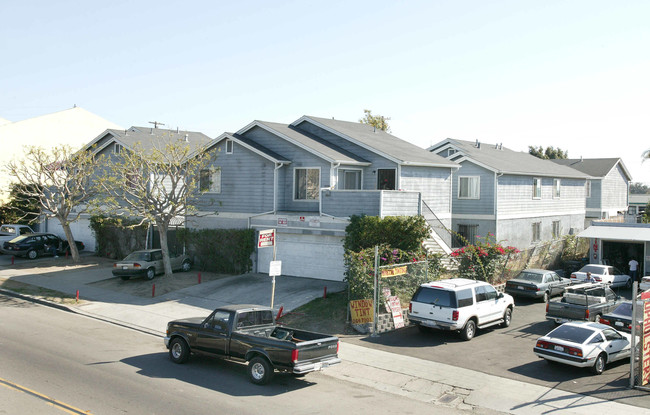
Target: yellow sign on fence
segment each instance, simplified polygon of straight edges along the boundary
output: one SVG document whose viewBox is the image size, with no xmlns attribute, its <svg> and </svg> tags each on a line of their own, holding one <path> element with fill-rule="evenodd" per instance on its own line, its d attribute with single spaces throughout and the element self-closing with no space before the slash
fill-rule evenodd
<svg viewBox="0 0 650 415">
<path fill-rule="evenodd" d="M 399 266 L 401 267 L 397 267 L 388 269 L 382 269 L 381 272 L 381 277 L 385 278 L 386 277 L 390 277 L 407 274 L 407 266 Z"/>
<path fill-rule="evenodd" d="M 361 300 L 354 300 L 350 301 L 351 323 L 354 324 L 360 324 L 371 323 L 374 321 L 373 304 L 373 300 L 369 299 L 363 299 Z"/>
</svg>

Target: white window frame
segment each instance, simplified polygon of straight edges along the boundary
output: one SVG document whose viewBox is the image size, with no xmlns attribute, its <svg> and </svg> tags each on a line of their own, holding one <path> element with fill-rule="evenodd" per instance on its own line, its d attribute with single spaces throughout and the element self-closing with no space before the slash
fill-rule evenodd
<svg viewBox="0 0 650 415">
<path fill-rule="evenodd" d="M 207 190 L 202 190 L 201 177 L 199 184 L 199 190 L 203 193 L 221 194 L 221 168 L 217 169 L 211 168 L 213 169 L 205 169 L 200 172 L 201 176 L 206 172 L 209 172 L 210 182 Z"/>
<path fill-rule="evenodd" d="M 586 185 L 586 191 L 585 196 L 586 198 L 590 198 L 591 196 L 591 187 L 592 183 L 591 180 L 586 180 L 585 187 Z"/>
<path fill-rule="evenodd" d="M 533 222 L 532 225 L 532 242 L 537 242 L 541 241 L 541 222 Z"/>
<path fill-rule="evenodd" d="M 553 198 L 555 199 L 559 199 L 561 196 L 561 179 L 559 179 L 555 178 L 554 180 L 553 178 Z"/>
<path fill-rule="evenodd" d="M 319 201 L 320 190 L 321 186 L 321 167 L 295 167 L 293 170 L 293 186 L 292 193 L 293 201 L 298 202 L 312 202 Z M 307 172 L 305 177 L 307 178 L 310 170 L 318 170 L 318 183 L 316 187 L 316 198 L 308 198 L 309 189 L 306 188 L 306 199 L 299 198 L 301 199 L 296 198 L 297 182 L 296 174 L 300 170 L 306 170 Z"/>
<path fill-rule="evenodd" d="M 233 140 L 229 139 L 227 139 L 225 144 L 226 150 L 226 154 L 233 154 L 234 150 L 234 144 Z"/>
<path fill-rule="evenodd" d="M 123 146 L 122 145 L 118 143 L 114 143 L 113 148 L 113 153 L 116 154 L 121 154 L 122 150 L 123 150 Z"/>
<path fill-rule="evenodd" d="M 541 199 L 542 197 L 542 179 L 537 177 L 533 178 L 532 198 L 535 199 Z"/>
<path fill-rule="evenodd" d="M 339 190 L 363 190 L 363 170 L 361 169 L 345 168 L 341 168 L 337 171 L 340 177 L 342 173 L 342 180 L 339 181 Z M 358 183 L 359 187 L 354 189 L 346 189 L 346 172 L 353 172 L 358 173 Z"/>
<path fill-rule="evenodd" d="M 556 220 L 552 222 L 552 235 L 555 240 L 561 236 L 561 222 L 560 220 Z"/>
<path fill-rule="evenodd" d="M 480 199 L 480 176 L 459 176 L 458 181 L 458 199 L 469 199 L 476 200 Z M 461 192 L 462 188 L 462 183 L 464 179 L 468 181 L 468 193 L 466 196 L 462 196 Z M 476 180 L 475 188 L 472 193 L 472 188 L 471 183 Z"/>
</svg>

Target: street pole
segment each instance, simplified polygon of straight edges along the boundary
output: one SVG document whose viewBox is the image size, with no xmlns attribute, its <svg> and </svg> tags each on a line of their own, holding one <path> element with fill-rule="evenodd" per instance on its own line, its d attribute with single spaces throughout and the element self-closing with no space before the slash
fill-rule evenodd
<svg viewBox="0 0 650 415">
<path fill-rule="evenodd" d="M 371 337 L 375 337 L 378 336 L 377 331 L 378 309 L 378 266 L 378 247 L 376 244 L 375 249 L 374 278 L 373 306 L 373 332 Z"/>
<path fill-rule="evenodd" d="M 273 231 L 273 260 L 275 263 L 276 259 L 276 246 L 277 242 L 276 240 L 277 236 L 275 228 Z M 273 275 L 272 278 L 272 288 L 271 304 L 270 306 L 272 310 L 274 305 L 275 284 L 275 275 Z"/>
</svg>

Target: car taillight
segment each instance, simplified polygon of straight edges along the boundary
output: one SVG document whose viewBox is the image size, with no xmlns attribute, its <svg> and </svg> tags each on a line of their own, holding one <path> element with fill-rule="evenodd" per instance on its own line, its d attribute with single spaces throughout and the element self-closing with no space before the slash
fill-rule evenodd
<svg viewBox="0 0 650 415">
<path fill-rule="evenodd" d="M 573 356 L 582 357 L 582 350 L 578 348 L 570 347 L 565 347 L 567 353 Z"/>
<path fill-rule="evenodd" d="M 538 340 L 536 344 L 536 347 L 540 348 L 544 348 L 545 349 L 549 348 L 550 344 L 549 342 L 541 340 Z"/>
<path fill-rule="evenodd" d="M 550 311 L 549 310 L 549 302 L 547 302 L 546 305 L 546 312 Z"/>
<path fill-rule="evenodd" d="M 337 348 L 336 352 L 337 354 L 339 353 L 340 343 L 341 342 L 337 342 Z"/>
<path fill-rule="evenodd" d="M 412 303 L 409 303 L 409 313 L 412 313 Z"/>
<path fill-rule="evenodd" d="M 459 311 L 457 310 L 453 310 L 452 313 L 452 320 L 454 321 L 458 321 L 459 315 Z"/>
<path fill-rule="evenodd" d="M 585 319 L 589 320 L 587 319 L 589 319 L 590 312 L 589 314 L 589 309 L 586 309 L 585 312 Z"/>
<path fill-rule="evenodd" d="M 291 359 L 293 363 L 296 363 L 298 360 L 299 350 L 297 349 L 293 349 L 291 355 Z M 337 346 L 337 351 L 338 349 L 338 344 Z"/>
<path fill-rule="evenodd" d="M 117 267 L 117 263 L 114 263 L 113 266 L 115 269 Z"/>
<path fill-rule="evenodd" d="M 601 318 L 599 322 L 599 323 L 607 325 L 612 325 L 610 321 L 607 319 L 605 319 Z"/>
<path fill-rule="evenodd" d="M 601 282 L 602 280 L 602 278 L 600 277 L 596 277 L 598 276 L 594 277 L 594 280 L 598 282 Z"/>
<path fill-rule="evenodd" d="M 571 279 L 577 279 L 577 278 L 576 274 L 573 274 L 573 272 L 570 276 Z"/>
<path fill-rule="evenodd" d="M 135 268 L 139 268 L 142 266 L 138 263 L 134 263 L 133 266 Z"/>
</svg>

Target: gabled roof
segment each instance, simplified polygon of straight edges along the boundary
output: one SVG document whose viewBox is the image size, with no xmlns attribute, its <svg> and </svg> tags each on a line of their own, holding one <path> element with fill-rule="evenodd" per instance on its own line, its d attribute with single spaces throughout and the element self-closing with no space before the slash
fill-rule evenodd
<svg viewBox="0 0 650 415">
<path fill-rule="evenodd" d="M 209 144 L 212 139 L 203 133 L 190 131 L 159 129 L 160 128 L 139 127 L 133 126 L 127 130 L 109 129 L 105 131 L 94 139 L 83 148 L 86 150 L 92 148 L 94 153 L 98 153 L 112 143 L 117 143 L 128 149 L 133 149 L 136 144 L 140 146 L 145 154 L 151 152 L 156 148 L 162 150 L 166 144 L 179 141 L 187 143 L 190 149 L 190 154 L 194 154 L 204 149 Z M 99 147 L 93 148 L 98 142 L 107 136 L 112 137 L 107 140 Z"/>
<path fill-rule="evenodd" d="M 372 126 L 358 122 L 350 122 L 310 116 L 304 116 L 290 124 L 296 128 L 303 122 L 308 122 L 370 151 L 393 161 L 399 164 L 421 166 L 450 168 L 457 169 L 459 165 L 435 154 L 430 153 L 424 149 L 381 130 L 377 130 Z"/>
<path fill-rule="evenodd" d="M 448 138 L 432 146 L 427 150 L 437 153 L 446 149 L 453 149 L 457 151 L 448 158 L 457 161 L 469 160 L 489 170 L 502 174 L 510 174 L 532 176 L 555 177 L 587 179 L 589 175 L 574 169 L 535 157 L 525 152 L 517 152 L 506 148 L 500 145 L 466 141 Z"/>
<path fill-rule="evenodd" d="M 284 124 L 264 121 L 255 121 L 237 132 L 236 136 L 242 136 L 248 131 L 255 127 L 259 127 L 331 163 L 339 163 L 351 165 L 370 165 L 370 162 L 314 135 L 299 130 L 292 126 Z"/>
<path fill-rule="evenodd" d="M 205 149 L 208 150 L 224 140 L 229 139 L 257 154 L 275 163 L 291 164 L 291 161 L 275 152 L 245 137 L 238 134 L 228 133 L 223 133 L 209 144 Z"/>
<path fill-rule="evenodd" d="M 629 180 L 633 180 L 629 172 L 620 158 L 600 158 L 586 159 L 580 158 L 582 159 L 552 159 L 551 161 L 557 164 L 571 167 L 596 178 L 604 178 L 619 164 Z"/>
</svg>

